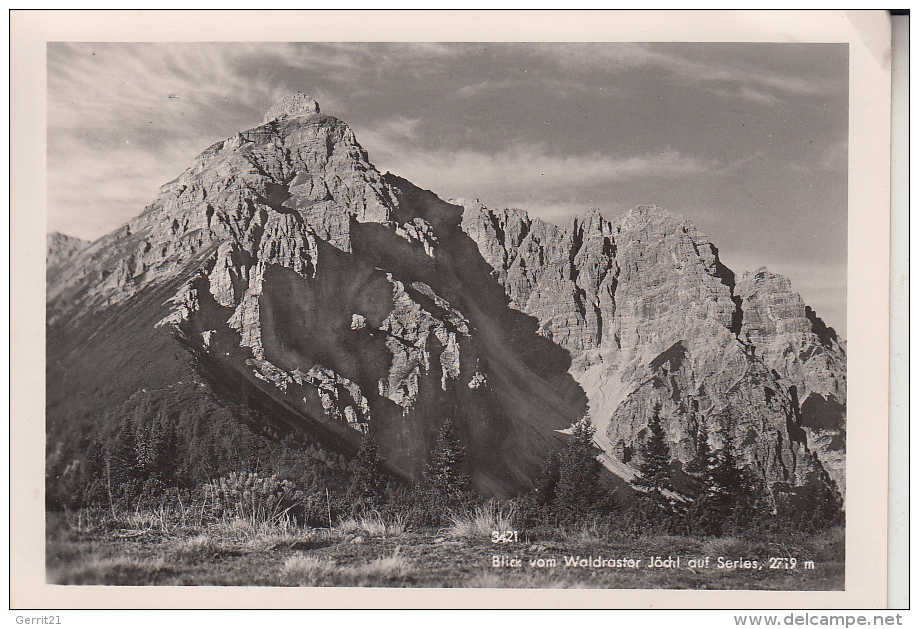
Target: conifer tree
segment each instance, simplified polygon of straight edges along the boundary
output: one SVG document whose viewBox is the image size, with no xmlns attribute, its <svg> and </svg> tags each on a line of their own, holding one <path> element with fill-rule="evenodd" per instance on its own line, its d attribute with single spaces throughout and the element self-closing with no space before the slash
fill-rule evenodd
<svg viewBox="0 0 919 629">
<path fill-rule="evenodd" d="M 163 418 L 155 424 L 156 432 L 153 444 L 153 460 L 156 479 L 168 487 L 173 487 L 181 484 L 179 476 L 180 448 L 180 442 L 174 422 L 167 418 Z"/>
<path fill-rule="evenodd" d="M 756 489 L 752 474 L 739 468 L 730 439 L 730 420 L 721 428 L 722 447 L 711 455 L 703 476 L 699 493 L 691 509 L 693 521 L 700 532 L 718 535 L 722 534 L 729 528 L 739 528 L 749 523 L 753 505 L 756 500 Z"/>
<path fill-rule="evenodd" d="M 460 502 L 471 487 L 469 477 L 464 473 L 465 459 L 465 450 L 456 438 L 452 421 L 448 418 L 443 425 L 436 442 L 431 458 L 424 475 L 430 489 L 436 497 L 443 499 L 450 503 Z"/>
<path fill-rule="evenodd" d="M 534 489 L 537 504 L 544 506 L 553 504 L 555 500 L 557 488 L 560 476 L 561 459 L 557 451 L 551 451 L 543 461 L 541 470 Z"/>
<path fill-rule="evenodd" d="M 706 418 L 702 417 L 697 420 L 697 428 L 694 441 L 695 447 L 695 455 L 692 461 L 687 465 L 686 472 L 694 481 L 693 498 L 697 496 L 701 487 L 703 478 L 706 471 L 712 463 L 712 451 L 709 441 L 707 423 Z"/>
<path fill-rule="evenodd" d="M 84 468 L 90 478 L 94 480 L 101 480 L 104 478 L 106 466 L 106 448 L 103 442 L 99 439 L 94 439 L 87 453 Z"/>
<path fill-rule="evenodd" d="M 670 478 L 670 455 L 660 417 L 660 404 L 655 404 L 648 424 L 649 435 L 641 448 L 641 462 L 639 466 L 640 478 L 633 483 L 636 488 L 643 490 L 644 494 L 639 500 L 650 518 L 659 522 L 665 519 L 670 527 L 673 523 L 674 507 L 668 494 L 672 489 Z"/>
<path fill-rule="evenodd" d="M 647 490 L 648 494 L 657 497 L 662 496 L 664 491 L 670 489 L 670 455 L 660 417 L 660 405 L 655 404 L 648 425 L 650 433 L 641 450 L 641 462 L 639 468 L 642 478 L 634 484 Z"/>
<path fill-rule="evenodd" d="M 593 437 L 595 429 L 586 414 L 573 428 L 570 441 L 560 460 L 558 481 L 556 487 L 555 503 L 563 514 L 575 518 L 588 512 L 597 500 L 599 493 L 600 464 L 596 458 L 593 445 Z"/>
<path fill-rule="evenodd" d="M 149 491 L 161 492 L 164 488 L 178 486 L 178 468 L 180 457 L 179 440 L 174 423 L 162 412 L 159 417 L 146 427 L 139 428 L 134 435 L 137 475 L 139 480 L 143 481 Z"/>
<path fill-rule="evenodd" d="M 139 453 L 137 438 L 130 420 L 125 418 L 120 425 L 113 442 L 109 449 L 106 463 L 112 483 L 119 485 L 123 485 L 141 478 L 143 474 L 142 463 Z"/>
<path fill-rule="evenodd" d="M 121 506 L 124 501 L 131 500 L 137 497 L 141 489 L 143 474 L 143 469 L 140 461 L 136 437 L 132 423 L 129 418 L 125 418 L 120 425 L 113 441 L 107 449 L 104 458 L 104 482 L 110 506 L 114 517 L 116 505 Z"/>
<path fill-rule="evenodd" d="M 820 530 L 840 523 L 843 511 L 843 503 L 841 495 L 832 480 L 822 467 L 818 466 L 806 483 L 806 488 L 809 495 L 809 505 L 805 511 L 802 525 L 806 528 L 812 530 Z"/>
<path fill-rule="evenodd" d="M 703 417 L 699 422 L 695 440 L 696 450 L 695 457 L 687 467 L 687 472 L 693 481 L 691 496 L 692 503 L 688 509 L 687 518 L 690 531 L 696 528 L 705 528 L 707 519 L 705 512 L 707 501 L 704 497 L 712 494 L 715 488 L 714 471 L 717 466 L 717 459 L 709 443 L 708 430 L 706 421 Z"/>
<path fill-rule="evenodd" d="M 367 432 L 362 442 L 361 447 L 352 465 L 352 475 L 349 493 L 361 503 L 360 507 L 364 509 L 378 507 L 383 501 L 385 494 L 385 482 L 383 460 L 379 455 L 377 445 L 372 433 Z"/>
</svg>

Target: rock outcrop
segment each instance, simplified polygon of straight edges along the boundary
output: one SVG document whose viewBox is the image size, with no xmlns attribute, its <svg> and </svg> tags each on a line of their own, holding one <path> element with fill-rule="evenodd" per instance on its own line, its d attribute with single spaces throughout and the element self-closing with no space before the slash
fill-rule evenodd
<svg viewBox="0 0 919 629">
<path fill-rule="evenodd" d="M 87 247 L 90 243 L 87 241 L 56 232 L 47 235 L 47 243 L 46 266 L 50 268 L 60 266 L 71 258 L 81 250 Z"/>
<path fill-rule="evenodd" d="M 293 117 L 306 117 L 320 113 L 319 103 L 307 95 L 300 93 L 285 96 L 281 101 L 270 108 L 263 119 L 263 125 L 275 120 Z"/>
<path fill-rule="evenodd" d="M 172 330 L 201 362 L 217 390 L 221 380 L 253 387 L 285 408 L 295 429 L 322 433 L 353 447 L 371 431 L 393 471 L 418 479 L 442 422 L 451 417 L 467 450 L 471 475 L 481 493 L 504 497 L 529 488 L 544 456 L 564 442 L 563 432 L 589 408 L 606 467 L 629 479 L 634 455 L 645 436 L 651 405 L 660 403 L 670 449 L 683 464 L 693 458 L 698 424 L 706 420 L 714 441 L 729 439 L 747 464 L 772 483 L 799 484 L 819 466 L 844 487 L 845 348 L 780 277 L 763 270 L 738 280 L 719 262 L 717 249 L 685 219 L 651 206 L 642 206 L 611 222 L 596 211 L 562 229 L 516 210 L 492 210 L 475 201 L 448 202 L 395 176 L 379 174 L 345 123 L 321 113 L 315 100 L 297 93 L 268 110 L 263 124 L 210 146 L 137 217 L 120 229 L 83 248 L 55 239 L 55 251 L 73 251 L 48 284 L 48 333 L 60 338 L 69 329 L 90 329 L 117 309 L 119 318 L 158 319 L 160 328 Z"/>
<path fill-rule="evenodd" d="M 588 395 L 591 415 L 607 468 L 630 480 L 636 473 L 627 467 L 647 434 L 647 422 L 654 404 L 659 403 L 671 450 L 684 465 L 695 456 L 698 425 L 704 421 L 717 449 L 728 438 L 744 462 L 772 482 L 799 483 L 821 465 L 844 491 L 845 395 L 846 384 L 845 347 L 791 289 L 788 280 L 762 269 L 735 282 L 734 274 L 719 261 L 717 249 L 685 219 L 652 206 L 641 206 L 609 223 L 595 210 L 566 230 L 529 218 L 519 210 L 490 210 L 475 202 L 464 202 L 464 226 L 518 308 L 540 320 L 540 333 L 566 348 L 572 356 L 571 372 Z"/>
<path fill-rule="evenodd" d="M 537 321 L 508 307 L 506 295 L 484 264 L 469 266 L 468 255 L 479 256 L 474 243 L 458 228 L 463 210 L 398 178 L 379 175 L 345 123 L 319 113 L 311 100 L 296 96 L 271 109 L 265 124 L 210 146 L 181 176 L 166 185 L 144 213 L 80 253 L 69 270 L 48 286 L 48 324 L 55 331 L 92 322 L 109 308 L 133 308 L 159 287 L 179 285 L 165 306 L 159 325 L 176 331 L 209 365 L 211 376 L 229 381 L 242 377 L 301 418 L 299 428 L 319 429 L 338 441 L 358 445 L 363 433 L 373 432 L 390 467 L 407 477 L 419 478 L 442 422 L 451 417 L 468 448 L 471 475 L 482 493 L 507 496 L 527 487 L 546 453 L 562 443 L 561 431 L 584 411 L 585 398 L 568 372 L 569 356 L 537 334 Z M 546 349 L 537 355 L 520 356 L 522 346 Z"/>
<path fill-rule="evenodd" d="M 737 283 L 736 292 L 743 307 L 743 323 L 739 335 L 756 350 L 758 356 L 771 373 L 779 375 L 799 409 L 796 419 L 805 433 L 810 449 L 818 454 L 824 467 L 840 488 L 845 487 L 846 379 L 846 348 L 832 329 L 827 327 L 793 290 L 788 279 L 762 268 L 753 273 L 744 274 Z"/>
</svg>

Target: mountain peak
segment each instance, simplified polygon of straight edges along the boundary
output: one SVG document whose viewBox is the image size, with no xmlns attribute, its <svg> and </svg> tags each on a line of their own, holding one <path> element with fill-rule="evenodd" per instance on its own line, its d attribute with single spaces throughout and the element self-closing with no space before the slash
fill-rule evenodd
<svg viewBox="0 0 919 629">
<path fill-rule="evenodd" d="M 47 243 L 46 262 L 48 266 L 60 264 L 91 244 L 88 241 L 55 231 L 47 234 Z"/>
<path fill-rule="evenodd" d="M 682 218 L 670 212 L 655 204 L 641 204 L 629 210 L 626 214 L 626 216 L 639 217 L 677 218 Z"/>
<path fill-rule="evenodd" d="M 801 486 L 818 465 L 844 488 L 845 352 L 784 279 L 738 281 L 718 260 L 717 249 L 684 218 L 653 205 L 641 205 L 609 222 L 594 208 L 566 229 L 534 219 L 517 209 L 489 210 L 477 199 L 444 201 L 397 176 L 381 176 L 344 122 L 321 114 L 315 99 L 297 92 L 268 109 L 265 124 L 208 147 L 136 220 L 89 245 L 49 235 L 49 251 L 91 247 L 58 264 L 48 261 L 48 425 L 82 425 L 90 420 L 71 421 L 70 406 L 89 417 L 123 408 L 116 397 L 95 395 L 114 372 L 122 400 L 132 400 L 139 389 L 166 391 L 170 379 L 185 383 L 189 367 L 201 374 L 213 395 L 233 395 L 241 387 L 266 427 L 345 451 L 356 451 L 365 434 L 373 433 L 392 471 L 419 480 L 445 413 L 452 409 L 468 455 L 468 472 L 482 494 L 507 497 L 531 486 L 547 453 L 564 445 L 558 434 L 589 409 L 611 471 L 623 470 L 640 444 L 655 401 L 660 403 L 673 458 L 687 464 L 696 454 L 691 436 L 703 412 L 711 429 L 741 445 L 743 463 L 767 482 Z M 150 347 L 143 355 L 120 348 Z M 281 413 L 276 421 L 258 409 Z"/>
<path fill-rule="evenodd" d="M 279 119 L 299 117 L 305 117 L 320 113 L 319 103 L 316 100 L 305 94 L 298 92 L 286 96 L 268 110 L 265 116 L 263 123 L 267 123 Z"/>
<path fill-rule="evenodd" d="M 682 226 L 688 229 L 694 229 L 691 222 L 681 215 L 673 213 L 653 204 L 642 204 L 631 209 L 614 221 L 622 230 L 643 229 L 648 226 L 657 226 L 668 230 Z"/>
</svg>

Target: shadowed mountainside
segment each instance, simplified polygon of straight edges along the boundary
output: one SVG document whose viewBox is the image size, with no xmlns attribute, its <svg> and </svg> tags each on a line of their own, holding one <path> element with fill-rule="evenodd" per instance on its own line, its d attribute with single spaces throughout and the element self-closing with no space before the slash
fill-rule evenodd
<svg viewBox="0 0 919 629">
<path fill-rule="evenodd" d="M 641 206 L 611 222 L 595 211 L 564 230 L 515 210 L 492 210 L 476 202 L 445 201 L 403 179 L 378 173 L 346 124 L 320 113 L 315 101 L 299 94 L 270 109 L 264 124 L 212 145 L 139 216 L 123 227 L 89 245 L 48 240 L 68 265 L 48 264 L 48 451 L 56 451 L 60 426 L 76 422 L 92 433 L 101 413 L 141 390 L 165 387 L 199 374 L 201 396 L 255 407 L 282 432 L 304 433 L 337 450 L 352 451 L 369 431 L 393 472 L 419 480 L 441 425 L 450 417 L 466 450 L 470 475 L 481 494 L 506 497 L 530 488 L 545 455 L 565 442 L 564 433 L 587 409 L 598 429 L 595 439 L 605 467 L 626 480 L 635 476 L 634 454 L 646 437 L 651 408 L 658 403 L 673 458 L 684 465 L 694 457 L 699 426 L 705 422 L 715 447 L 731 442 L 743 463 L 770 482 L 796 486 L 823 469 L 844 489 L 845 347 L 781 277 L 763 270 L 737 277 L 719 261 L 717 249 L 685 219 L 652 206 Z"/>
</svg>

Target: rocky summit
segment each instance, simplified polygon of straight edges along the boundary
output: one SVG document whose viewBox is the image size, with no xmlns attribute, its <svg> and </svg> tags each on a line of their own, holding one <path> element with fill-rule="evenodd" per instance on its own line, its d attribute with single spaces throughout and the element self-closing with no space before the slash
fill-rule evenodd
<svg viewBox="0 0 919 629">
<path fill-rule="evenodd" d="M 442 423 L 452 418 L 476 488 L 484 495 L 506 497 L 530 488 L 547 453 L 563 446 L 566 430 L 587 412 L 597 429 L 595 440 L 606 469 L 627 480 L 635 479 L 637 446 L 646 438 L 652 409 L 657 404 L 675 463 L 687 464 L 695 456 L 699 426 L 705 423 L 715 449 L 730 440 L 740 461 L 772 485 L 794 487 L 823 472 L 845 489 L 846 346 L 795 293 L 787 279 L 763 269 L 738 277 L 720 262 L 717 248 L 685 218 L 647 204 L 609 221 L 596 210 L 562 228 L 515 209 L 491 209 L 476 201 L 445 200 L 398 177 L 378 173 L 346 123 L 320 112 L 317 101 L 298 93 L 269 108 L 263 123 L 210 146 L 134 220 L 90 245 L 49 236 L 48 318 L 48 423 L 90 422 L 102 405 L 118 404 L 141 389 L 173 386 L 192 364 L 209 396 L 233 395 L 245 405 L 266 409 L 278 425 L 350 452 L 371 432 L 392 472 L 419 480 Z M 94 359 L 116 364 L 121 389 L 87 369 Z M 156 370 L 137 368 L 158 353 Z M 113 342 L 131 350 L 113 355 Z M 73 405 L 78 397 L 99 401 Z"/>
</svg>

